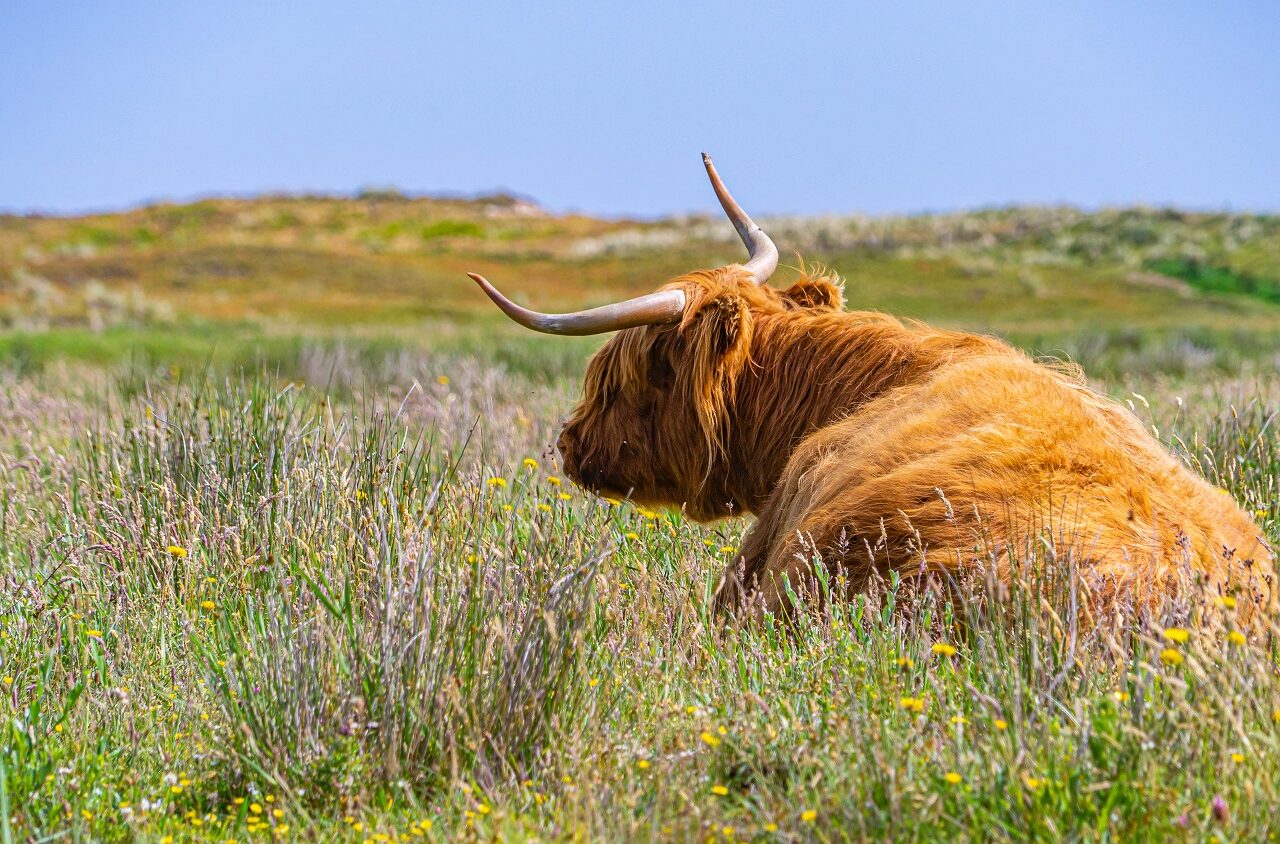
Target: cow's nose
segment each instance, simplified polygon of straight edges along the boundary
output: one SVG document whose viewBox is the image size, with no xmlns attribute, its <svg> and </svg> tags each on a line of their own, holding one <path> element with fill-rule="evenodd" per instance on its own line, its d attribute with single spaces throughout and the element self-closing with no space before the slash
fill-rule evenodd
<svg viewBox="0 0 1280 844">
<path fill-rule="evenodd" d="M 563 459 L 567 460 L 572 452 L 576 443 L 574 438 L 567 427 L 559 434 L 556 445 L 558 451 Z"/>
</svg>

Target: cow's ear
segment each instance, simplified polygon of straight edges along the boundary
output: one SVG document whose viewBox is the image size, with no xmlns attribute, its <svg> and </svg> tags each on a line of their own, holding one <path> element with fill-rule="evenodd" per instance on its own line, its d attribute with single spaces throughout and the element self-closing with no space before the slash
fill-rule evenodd
<svg viewBox="0 0 1280 844">
<path fill-rule="evenodd" d="M 745 299 L 732 290 L 719 290 L 690 302 L 679 328 L 683 344 L 684 365 L 679 367 L 678 376 L 688 390 L 712 454 L 721 449 L 728 419 L 727 405 L 735 393 L 737 379 L 749 360 L 754 324 L 748 304 Z"/>
<path fill-rule="evenodd" d="M 844 305 L 843 293 L 838 276 L 820 271 L 813 275 L 803 274 L 786 290 L 782 292 L 783 298 L 797 308 L 830 311 L 841 311 Z"/>
<path fill-rule="evenodd" d="M 744 357 L 748 353 L 752 332 L 752 320 L 748 303 L 733 291 L 719 291 L 689 303 L 679 329 L 689 346 L 689 350 L 697 360 L 723 366 L 727 358 Z"/>
</svg>

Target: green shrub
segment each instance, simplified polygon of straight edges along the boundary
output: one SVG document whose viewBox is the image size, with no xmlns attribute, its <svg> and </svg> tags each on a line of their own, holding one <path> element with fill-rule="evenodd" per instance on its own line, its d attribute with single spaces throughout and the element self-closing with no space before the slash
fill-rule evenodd
<svg viewBox="0 0 1280 844">
<path fill-rule="evenodd" d="M 1250 295 L 1280 305 L 1280 280 L 1260 277 L 1189 259 L 1160 259 L 1147 262 L 1147 268 L 1161 274 L 1185 280 L 1196 288 L 1207 292 Z"/>
</svg>

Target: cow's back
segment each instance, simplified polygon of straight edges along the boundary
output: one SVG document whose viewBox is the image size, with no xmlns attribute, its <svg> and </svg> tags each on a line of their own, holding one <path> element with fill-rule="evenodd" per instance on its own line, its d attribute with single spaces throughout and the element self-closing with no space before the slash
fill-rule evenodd
<svg viewBox="0 0 1280 844">
<path fill-rule="evenodd" d="M 1255 523 L 1225 494 L 1191 472 L 1118 404 L 1089 390 L 1078 379 L 1015 354 L 967 358 L 942 367 L 920 382 L 899 387 L 811 437 L 797 451 L 787 469 L 792 490 L 800 493 L 779 523 L 780 539 L 799 532 L 856 574 L 872 568 L 961 568 L 993 565 L 1003 578 L 1011 577 L 1009 561 L 1032 557 L 1073 563 L 1092 586 L 1096 601 L 1130 600 L 1145 606 L 1198 580 L 1217 592 L 1255 599 L 1240 604 L 1274 603 L 1271 556 Z"/>
</svg>

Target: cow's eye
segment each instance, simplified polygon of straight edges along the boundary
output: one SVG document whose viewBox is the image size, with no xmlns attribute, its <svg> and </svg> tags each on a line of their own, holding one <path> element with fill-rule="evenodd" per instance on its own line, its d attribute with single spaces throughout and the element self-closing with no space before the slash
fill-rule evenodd
<svg viewBox="0 0 1280 844">
<path fill-rule="evenodd" d="M 668 390 L 673 386 L 675 379 L 674 370 L 664 354 L 657 352 L 651 356 L 648 373 L 648 379 L 651 386 L 660 390 Z"/>
</svg>

